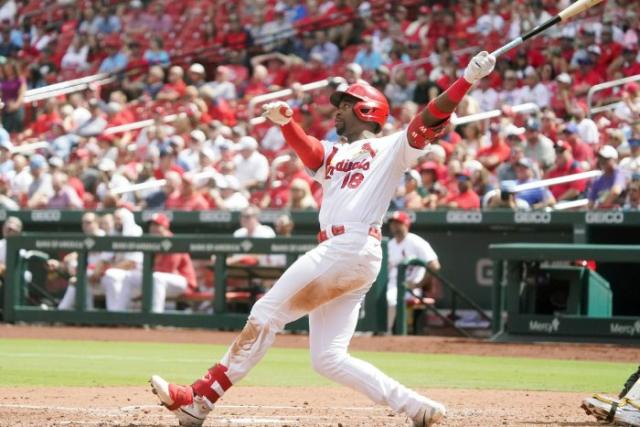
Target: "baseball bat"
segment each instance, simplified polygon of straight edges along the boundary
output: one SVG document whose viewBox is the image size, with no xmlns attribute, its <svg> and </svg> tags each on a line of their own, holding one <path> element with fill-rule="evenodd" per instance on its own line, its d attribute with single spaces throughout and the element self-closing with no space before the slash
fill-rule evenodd
<svg viewBox="0 0 640 427">
<path fill-rule="evenodd" d="M 525 34 L 518 37 L 491 53 L 493 55 L 497 57 L 519 45 L 525 41 L 533 37 L 560 22 L 565 21 L 582 12 L 602 2 L 604 0 L 578 0 L 548 20 L 534 28 Z"/>
</svg>

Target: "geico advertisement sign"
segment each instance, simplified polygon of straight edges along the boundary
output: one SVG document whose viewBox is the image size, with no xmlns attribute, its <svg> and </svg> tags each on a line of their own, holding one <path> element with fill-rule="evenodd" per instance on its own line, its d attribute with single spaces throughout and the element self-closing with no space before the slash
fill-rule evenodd
<svg viewBox="0 0 640 427">
<path fill-rule="evenodd" d="M 477 211 L 448 211 L 446 217 L 447 223 L 481 223 L 483 219 L 481 212 Z"/>
<path fill-rule="evenodd" d="M 624 212 L 606 211 L 595 211 L 593 212 L 587 212 L 585 219 L 586 223 L 591 224 L 619 224 L 624 222 Z"/>
<path fill-rule="evenodd" d="M 539 224 L 549 224 L 551 221 L 551 213 L 547 212 L 516 212 L 514 215 L 514 223 Z"/>
</svg>

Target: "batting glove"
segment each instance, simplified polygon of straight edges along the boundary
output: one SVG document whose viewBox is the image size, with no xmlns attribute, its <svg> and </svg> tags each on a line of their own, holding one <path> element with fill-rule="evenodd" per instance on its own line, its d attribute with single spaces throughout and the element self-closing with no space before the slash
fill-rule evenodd
<svg viewBox="0 0 640 427">
<path fill-rule="evenodd" d="M 486 51 L 482 51 L 472 58 L 464 72 L 464 77 L 469 83 L 473 84 L 475 83 L 492 72 L 495 66 L 496 58 Z"/>
<path fill-rule="evenodd" d="M 286 124 L 290 122 L 293 114 L 292 110 L 288 104 L 282 101 L 276 101 L 274 102 L 265 104 L 263 107 L 263 111 L 262 116 L 274 123 L 281 126 Z"/>
</svg>

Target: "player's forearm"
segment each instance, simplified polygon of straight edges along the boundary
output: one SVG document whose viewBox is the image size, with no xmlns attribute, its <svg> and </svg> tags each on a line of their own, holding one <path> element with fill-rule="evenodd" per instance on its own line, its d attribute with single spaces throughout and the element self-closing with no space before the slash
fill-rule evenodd
<svg viewBox="0 0 640 427">
<path fill-rule="evenodd" d="M 315 138 L 306 134 L 302 128 L 295 122 L 292 120 L 281 126 L 281 129 L 284 137 L 289 146 L 294 150 L 306 167 L 314 171 L 318 169 L 322 166 L 324 159 L 324 150 L 322 144 Z"/>
<path fill-rule="evenodd" d="M 471 87 L 471 84 L 464 77 L 460 77 L 444 92 L 431 101 L 421 113 L 422 123 L 429 128 L 437 125 L 448 119 Z"/>
</svg>

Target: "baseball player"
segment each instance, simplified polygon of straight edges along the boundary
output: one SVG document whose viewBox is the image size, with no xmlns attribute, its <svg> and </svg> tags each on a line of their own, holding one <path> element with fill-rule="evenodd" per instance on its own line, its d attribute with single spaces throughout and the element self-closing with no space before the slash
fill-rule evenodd
<svg viewBox="0 0 640 427">
<path fill-rule="evenodd" d="M 446 407 L 403 386 L 370 364 L 348 355 L 347 348 L 356 326 L 361 302 L 380 270 L 382 258 L 380 224 L 404 172 L 424 153 L 425 148 L 443 132 L 451 114 L 473 84 L 489 74 L 495 66 L 495 57 L 482 51 L 472 59 L 461 77 L 411 120 L 407 129 L 382 137 L 376 137 L 386 122 L 390 107 L 383 94 L 368 84 L 360 82 L 338 88 L 329 99 L 336 108 L 335 125 L 341 142 L 334 144 L 308 136 L 292 118 L 293 112 L 285 102 L 276 102 L 265 105 L 263 117 L 280 126 L 285 139 L 323 188 L 323 201 L 319 216 L 321 230 L 318 235 L 319 245 L 295 261 L 284 273 L 269 292 L 253 306 L 246 325 L 220 361 L 189 387 L 171 384 L 155 374 L 150 381 L 153 390 L 164 405 L 176 415 L 182 425 L 200 426 L 219 398 L 233 385 L 237 383 L 259 362 L 285 325 L 305 315 L 309 315 L 309 334 L 312 365 L 317 372 L 333 380 L 363 393 L 377 403 L 388 405 L 396 411 L 407 414 L 418 427 L 432 426 L 444 417 Z"/>
<path fill-rule="evenodd" d="M 402 211 L 396 211 L 389 219 L 389 226 L 390 232 L 393 237 L 388 244 L 388 261 L 389 269 L 387 292 L 388 315 L 387 322 L 387 332 L 391 333 L 395 322 L 397 299 L 397 281 L 398 267 L 403 260 L 415 258 L 425 261 L 431 270 L 440 270 L 440 264 L 437 255 L 429 243 L 421 237 L 409 231 L 411 224 L 411 220 L 408 214 Z M 426 275 L 426 268 L 419 266 L 410 266 L 406 272 L 406 280 L 408 288 L 414 288 L 421 284 Z M 434 302 L 431 298 L 427 298 L 430 304 Z"/>
<path fill-rule="evenodd" d="M 589 398 L 584 399 L 581 406 L 588 415 L 593 415 L 598 421 L 617 425 L 632 426 L 640 427 L 640 366 L 628 379 L 617 398 L 596 394 Z"/>
</svg>

